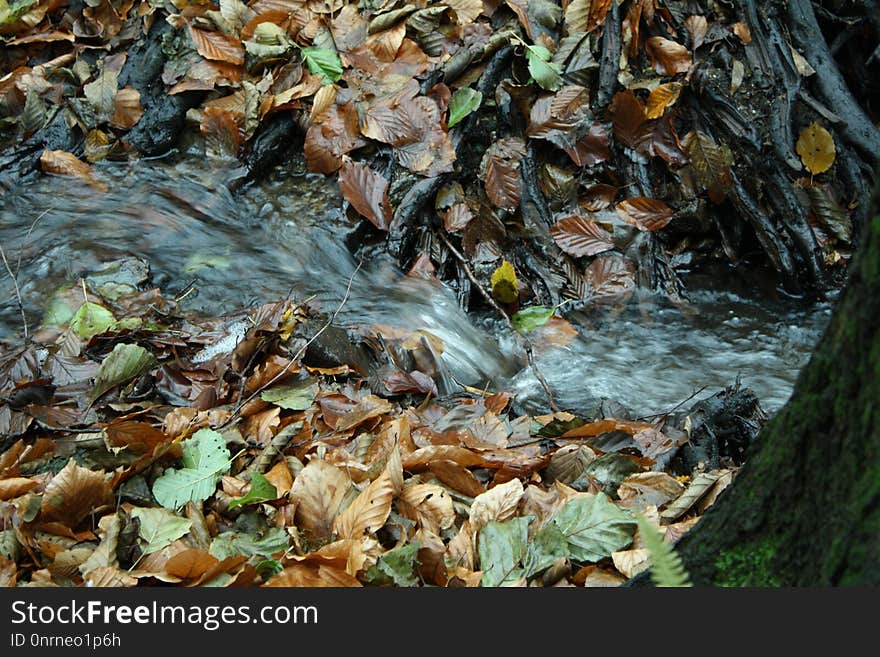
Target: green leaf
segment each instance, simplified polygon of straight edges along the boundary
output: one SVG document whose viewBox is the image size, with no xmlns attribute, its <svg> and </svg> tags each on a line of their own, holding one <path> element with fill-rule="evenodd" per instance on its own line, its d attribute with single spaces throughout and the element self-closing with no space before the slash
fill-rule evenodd
<svg viewBox="0 0 880 657">
<path fill-rule="evenodd" d="M 570 499 L 556 515 L 551 518 L 548 524 L 558 527 L 568 543 L 568 554 L 577 561 L 594 562 L 609 556 L 613 552 L 624 548 L 631 544 L 635 528 L 635 523 L 631 516 L 613 504 L 604 493 L 582 495 Z"/>
<path fill-rule="evenodd" d="M 567 557 L 569 552 L 567 539 L 558 526 L 549 523 L 539 531 L 529 545 L 524 561 L 525 575 L 529 577 L 544 570 L 549 567 L 560 558 Z"/>
<path fill-rule="evenodd" d="M 74 314 L 70 322 L 70 329 L 86 341 L 95 335 L 105 332 L 113 326 L 115 322 L 115 318 L 111 311 L 100 305 L 90 302 L 84 302 Z"/>
<path fill-rule="evenodd" d="M 479 531 L 478 547 L 480 566 L 483 571 L 481 585 L 489 588 L 513 583 L 524 576 L 524 571 L 518 567 L 527 552 L 528 526 L 533 516 L 516 517 L 503 523 L 495 521 L 490 522 Z"/>
<path fill-rule="evenodd" d="M 317 387 L 311 379 L 290 385 L 278 386 L 268 389 L 261 393 L 261 400 L 272 403 L 284 409 L 300 411 L 308 409 L 312 405 L 317 391 Z"/>
<path fill-rule="evenodd" d="M 190 531 L 192 524 L 190 520 L 180 517 L 165 509 L 149 508 L 135 508 L 130 515 L 139 520 L 139 537 L 147 543 L 142 549 L 142 553 L 146 555 L 160 550 L 185 535 Z"/>
<path fill-rule="evenodd" d="M 691 587 L 689 576 L 679 556 L 670 544 L 665 541 L 661 532 L 642 515 L 637 513 L 636 518 L 641 538 L 651 557 L 651 577 L 656 587 Z"/>
<path fill-rule="evenodd" d="M 230 510 L 240 505 L 258 503 L 270 500 L 275 500 L 278 496 L 275 486 L 270 482 L 261 474 L 255 473 L 251 481 L 251 485 L 250 489 L 246 495 L 240 498 L 231 501 L 228 507 Z"/>
<path fill-rule="evenodd" d="M 157 362 L 154 356 L 145 349 L 137 345 L 131 344 L 117 344 L 111 353 L 106 356 L 102 362 L 97 373 L 94 386 L 88 397 L 91 403 L 109 390 L 136 377 L 155 366 Z"/>
<path fill-rule="evenodd" d="M 342 66 L 337 53 L 329 49 L 313 46 L 301 48 L 301 52 L 303 60 L 307 65 L 311 73 L 316 75 L 320 75 L 325 79 L 325 83 L 332 83 L 338 81 L 342 74 Z"/>
<path fill-rule="evenodd" d="M 241 554 L 247 557 L 256 556 L 269 557 L 280 552 L 287 550 L 290 544 L 289 536 L 283 527 L 272 527 L 259 536 L 235 532 L 226 532 L 218 535 L 212 542 L 209 551 L 212 555 L 221 560 L 233 556 Z"/>
<path fill-rule="evenodd" d="M 222 475 L 229 470 L 231 455 L 225 444 L 225 440 L 222 435 L 213 430 L 201 429 L 183 443 L 183 469 L 169 469 L 153 483 L 153 495 L 164 508 L 176 509 L 190 501 L 204 501 L 215 492 L 217 483 Z"/>
<path fill-rule="evenodd" d="M 533 306 L 517 312 L 510 318 L 514 329 L 521 333 L 526 333 L 542 326 L 548 322 L 555 312 L 555 308 L 550 308 L 543 306 Z"/>
<path fill-rule="evenodd" d="M 556 91 L 562 86 L 563 82 L 561 74 L 561 67 L 557 64 L 550 61 L 552 56 L 551 52 L 546 48 L 542 46 L 526 45 L 527 50 L 526 54 L 528 62 L 528 68 L 529 72 L 539 86 L 548 91 Z"/>
<path fill-rule="evenodd" d="M 418 542 L 413 542 L 404 546 L 390 551 L 380 557 L 377 563 L 369 568 L 366 573 L 365 581 L 371 583 L 379 585 L 394 585 L 404 587 L 416 586 L 419 581 L 415 573 L 415 569 L 418 562 L 417 557 L 419 546 Z"/>
<path fill-rule="evenodd" d="M 456 91 L 451 98 L 449 108 L 449 114 L 447 126 L 450 129 L 457 124 L 467 116 L 479 108 L 483 97 L 481 92 L 468 87 L 464 87 Z"/>
</svg>

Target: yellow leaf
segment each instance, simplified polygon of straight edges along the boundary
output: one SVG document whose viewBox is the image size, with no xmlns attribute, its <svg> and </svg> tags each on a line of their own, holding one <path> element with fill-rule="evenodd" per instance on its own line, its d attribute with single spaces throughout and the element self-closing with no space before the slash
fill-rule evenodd
<svg viewBox="0 0 880 657">
<path fill-rule="evenodd" d="M 816 122 L 808 126 L 801 132 L 800 137 L 796 145 L 796 149 L 806 168 L 814 175 L 820 174 L 830 169 L 836 159 L 836 148 L 832 135 L 823 127 Z"/>
<path fill-rule="evenodd" d="M 669 82 L 671 83 L 661 84 L 651 91 L 647 103 L 647 113 L 646 115 L 648 119 L 656 119 L 662 117 L 666 109 L 677 101 L 682 88 L 682 84 L 677 82 Z"/>
<path fill-rule="evenodd" d="M 512 264 L 504 259 L 502 263 L 493 273 L 490 280 L 493 296 L 503 303 L 513 303 L 518 298 L 518 283 L 515 271 Z"/>
</svg>

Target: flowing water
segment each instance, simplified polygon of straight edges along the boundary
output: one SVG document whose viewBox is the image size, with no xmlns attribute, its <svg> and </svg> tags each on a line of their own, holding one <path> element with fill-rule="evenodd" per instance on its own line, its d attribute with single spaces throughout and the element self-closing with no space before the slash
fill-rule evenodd
<svg viewBox="0 0 880 657">
<path fill-rule="evenodd" d="M 232 195 L 225 185 L 235 173 L 193 156 L 174 162 L 150 161 L 98 166 L 98 176 L 110 186 L 107 194 L 69 179 L 36 175 L 7 192 L 0 208 L 0 243 L 15 274 L 31 325 L 38 323 L 46 301 L 59 288 L 114 260 L 134 254 L 150 263 L 152 278 L 169 296 L 193 283 L 197 291 L 184 299 L 183 308 L 218 315 L 292 294 L 295 299 L 314 294 L 330 313 L 337 307 L 351 281 L 351 292 L 339 315 L 342 323 L 428 330 L 444 342 L 443 364 L 455 381 L 511 390 L 527 409 L 545 405 L 544 394 L 507 329 L 488 317 L 472 318 L 459 309 L 454 294 L 440 284 L 403 276 L 383 257 L 358 265 L 345 243 L 357 226 L 343 214 L 337 187 L 321 176 L 282 174 Z M 595 398 L 608 397 L 645 414 L 672 407 L 705 386 L 707 394 L 738 380 L 756 390 L 766 410 L 775 411 L 787 400 L 797 375 L 829 319 L 831 304 L 805 304 L 756 287 L 740 275 L 690 277 L 691 305 L 685 310 L 649 296 L 616 311 L 569 317 L 580 333 L 565 346 L 536 349 L 536 361 L 561 406 L 584 410 Z M 12 278 L 0 269 L 0 342 L 15 340 L 22 327 Z"/>
</svg>

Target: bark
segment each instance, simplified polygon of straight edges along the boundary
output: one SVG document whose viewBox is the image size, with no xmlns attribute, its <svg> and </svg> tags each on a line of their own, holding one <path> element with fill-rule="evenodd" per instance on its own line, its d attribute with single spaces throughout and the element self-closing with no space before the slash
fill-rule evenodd
<svg viewBox="0 0 880 657">
<path fill-rule="evenodd" d="M 876 193 L 870 219 L 831 324 L 797 383 L 791 401 L 764 429 L 738 479 L 678 546 L 694 583 L 737 586 L 852 585 L 880 584 L 880 431 L 876 409 L 880 406 L 880 207 Z"/>
</svg>

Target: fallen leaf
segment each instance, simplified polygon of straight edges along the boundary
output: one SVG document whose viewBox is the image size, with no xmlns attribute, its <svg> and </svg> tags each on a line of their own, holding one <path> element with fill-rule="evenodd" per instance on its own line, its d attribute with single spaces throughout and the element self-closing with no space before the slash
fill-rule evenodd
<svg viewBox="0 0 880 657">
<path fill-rule="evenodd" d="M 344 158 L 342 166 L 339 172 L 339 185 L 344 198 L 363 216 L 369 220 L 379 230 L 388 231 L 393 213 L 388 194 L 388 181 L 382 176 L 363 164 Z"/>
</svg>

